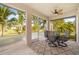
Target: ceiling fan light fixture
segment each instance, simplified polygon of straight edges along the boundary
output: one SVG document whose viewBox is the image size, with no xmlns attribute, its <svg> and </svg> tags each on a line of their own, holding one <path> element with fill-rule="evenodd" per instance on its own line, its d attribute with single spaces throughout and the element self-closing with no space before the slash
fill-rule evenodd
<svg viewBox="0 0 79 59">
<path fill-rule="evenodd" d="M 51 10 L 52 14 L 58 15 L 62 15 L 63 13 L 63 9 L 58 9 L 60 10 L 54 9 L 56 10 L 52 11 Z"/>
</svg>

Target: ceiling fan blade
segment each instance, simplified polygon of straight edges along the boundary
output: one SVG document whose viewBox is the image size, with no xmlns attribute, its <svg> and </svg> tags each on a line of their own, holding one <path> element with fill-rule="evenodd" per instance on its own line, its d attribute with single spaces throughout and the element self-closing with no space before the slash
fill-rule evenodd
<svg viewBox="0 0 79 59">
<path fill-rule="evenodd" d="M 57 13 L 60 15 L 61 15 L 64 13 L 62 12 Z"/>
<path fill-rule="evenodd" d="M 63 9 L 58 9 L 60 10 L 54 9 L 56 10 L 52 11 L 51 10 L 52 14 L 56 14 L 61 15 L 63 14 Z"/>
<path fill-rule="evenodd" d="M 55 12 L 51 11 L 52 14 L 55 14 Z"/>
<path fill-rule="evenodd" d="M 59 9 L 58 12 L 62 12 L 63 10 L 64 9 Z"/>
</svg>

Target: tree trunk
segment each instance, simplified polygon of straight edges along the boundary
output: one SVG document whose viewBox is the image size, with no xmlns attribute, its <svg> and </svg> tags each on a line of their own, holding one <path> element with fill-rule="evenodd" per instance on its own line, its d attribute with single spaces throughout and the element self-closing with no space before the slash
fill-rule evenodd
<svg viewBox="0 0 79 59">
<path fill-rule="evenodd" d="M 2 32 L 1 36 L 3 37 L 3 23 L 2 26 Z"/>
</svg>

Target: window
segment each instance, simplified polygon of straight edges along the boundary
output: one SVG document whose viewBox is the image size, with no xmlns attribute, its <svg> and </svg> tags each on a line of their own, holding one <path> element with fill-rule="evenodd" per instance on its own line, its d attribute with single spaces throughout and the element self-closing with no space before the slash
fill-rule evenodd
<svg viewBox="0 0 79 59">
<path fill-rule="evenodd" d="M 52 30 L 60 32 L 60 34 L 62 34 L 66 31 L 69 33 L 70 39 L 75 40 L 76 38 L 75 39 L 76 35 L 75 37 L 76 33 L 76 17 L 74 16 L 70 17 L 69 17 L 58 19 L 51 21 L 51 24 L 54 25 L 50 27 L 54 29 L 51 30 L 54 31 Z"/>
</svg>

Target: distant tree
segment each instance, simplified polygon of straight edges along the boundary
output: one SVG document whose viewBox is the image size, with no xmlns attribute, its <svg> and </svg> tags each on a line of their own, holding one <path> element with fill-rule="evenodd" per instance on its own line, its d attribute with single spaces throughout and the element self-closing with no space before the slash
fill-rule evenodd
<svg viewBox="0 0 79 59">
<path fill-rule="evenodd" d="M 61 19 L 59 20 L 53 21 L 54 27 L 55 30 L 60 32 L 64 32 L 65 29 L 64 25 L 65 27 L 63 19 Z"/>
<path fill-rule="evenodd" d="M 39 24 L 37 16 L 33 15 L 32 14 L 32 18 L 33 24 L 32 22 L 33 26 L 32 27 L 33 31 L 36 31 L 34 32 L 38 31 L 39 27 Z"/>
<path fill-rule="evenodd" d="M 71 33 L 75 31 L 75 25 L 71 22 L 67 22 L 65 25 L 65 29 L 69 32 L 69 37 Z"/>
<path fill-rule="evenodd" d="M 10 10 L 11 9 L 3 6 L 0 6 L 0 23 L 2 27 L 2 35 L 0 36 L 3 36 L 4 26 L 6 25 L 7 21 L 7 17 L 12 14 L 16 14 L 14 12 Z"/>
<path fill-rule="evenodd" d="M 8 28 L 12 29 L 10 28 L 12 27 L 16 25 L 17 25 L 17 19 L 15 18 L 11 18 L 11 19 L 7 21 L 7 24 Z"/>
<path fill-rule="evenodd" d="M 18 25 L 19 25 L 17 29 L 19 32 L 19 34 L 24 32 L 25 30 L 25 26 L 23 25 L 24 23 L 24 12 L 18 11 L 18 16 L 19 14 L 18 21 Z"/>
</svg>

